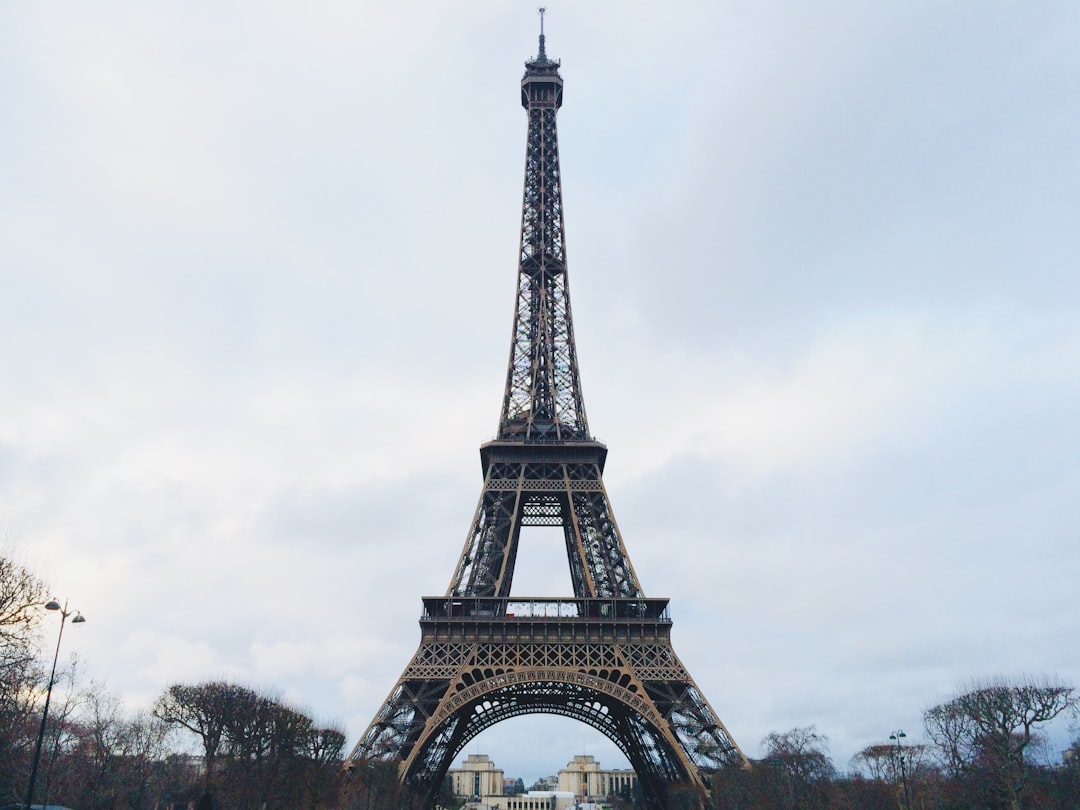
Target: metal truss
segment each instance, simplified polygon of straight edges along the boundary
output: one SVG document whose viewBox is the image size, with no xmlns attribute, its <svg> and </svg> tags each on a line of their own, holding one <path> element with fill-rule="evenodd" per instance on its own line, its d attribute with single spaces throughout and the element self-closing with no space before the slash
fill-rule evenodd
<svg viewBox="0 0 1080 810">
<path fill-rule="evenodd" d="M 521 100 L 529 114 L 519 267 L 511 350 L 497 439 L 480 447 L 484 484 L 463 548 L 445 596 L 424 598 L 421 645 L 349 757 L 351 762 L 373 759 L 399 763 L 401 779 L 432 799 L 453 759 L 473 737 L 500 721 L 525 714 L 544 713 L 571 717 L 600 731 L 621 749 L 637 773 L 650 808 L 664 808 L 673 784 L 689 786 L 703 802 L 711 773 L 721 768 L 748 763 L 674 652 L 666 599 L 646 598 L 633 569 L 601 478 L 608 449 L 590 435 L 581 392 L 567 278 L 556 118 L 563 94 L 558 62 L 546 58 L 542 33 L 538 58 L 526 63 Z M 575 597 L 564 599 L 510 597 L 522 526 L 562 526 Z"/>
<path fill-rule="evenodd" d="M 593 441 L 568 449 L 592 458 L 589 462 L 566 460 L 567 449 L 549 446 L 535 449 L 533 461 L 507 461 L 504 456 L 515 456 L 514 447 L 495 443 L 486 447 L 488 462 L 483 490 L 466 541 L 448 591 L 448 595 L 481 596 L 509 596 L 521 528 L 528 525 L 562 526 L 574 592 L 579 597 L 633 597 L 643 595 L 611 509 L 601 476 L 603 446 Z"/>
<path fill-rule="evenodd" d="M 499 424 L 498 439 L 549 442 L 589 439 L 589 434 L 578 370 L 567 279 L 556 114 L 562 100 L 562 80 L 558 73 L 559 63 L 542 55 L 529 63 L 522 84 L 522 102 L 529 114 L 518 277 L 513 334 L 504 400 Z"/>
<path fill-rule="evenodd" d="M 651 807 L 664 808 L 668 785 L 676 782 L 697 786 L 703 796 L 709 774 L 722 767 L 744 764 L 745 759 L 672 649 L 665 600 L 552 600 L 531 602 L 535 615 L 515 616 L 525 603 L 512 599 L 461 599 L 428 597 L 421 625 L 425 640 L 350 758 L 400 761 L 404 780 L 423 793 L 433 794 L 454 758 L 474 736 L 500 721 L 524 714 L 543 713 L 567 716 L 594 727 L 620 747 L 637 773 Z M 571 607 L 575 610 L 536 611 L 538 605 Z"/>
</svg>

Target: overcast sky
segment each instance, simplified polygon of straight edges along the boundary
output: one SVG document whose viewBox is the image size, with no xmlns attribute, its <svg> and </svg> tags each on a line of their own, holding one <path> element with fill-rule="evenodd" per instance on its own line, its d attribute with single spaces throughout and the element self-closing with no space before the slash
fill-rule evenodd
<svg viewBox="0 0 1080 810">
<path fill-rule="evenodd" d="M 548 55 L 561 59 L 566 98 L 559 120 L 569 263 L 581 371 L 592 431 L 611 448 L 604 482 L 646 593 L 672 597 L 674 647 L 744 752 L 758 757 L 764 734 L 812 724 L 829 737 L 837 765 L 899 727 L 921 740 L 921 712 L 975 678 L 1045 672 L 1080 684 L 1080 468 L 1080 5 L 1070 2 L 547 2 Z M 526 126 L 518 89 L 524 61 L 536 53 L 536 4 L 501 0 L 219 3 L 3 3 L 0 13 L 0 524 L 14 548 L 88 619 L 63 644 L 131 707 L 147 707 L 170 683 L 226 678 L 275 691 L 358 739 L 418 645 L 420 596 L 445 592 L 483 484 L 476 448 L 496 432 L 512 319 Z M 617 750 L 589 728 L 566 720 L 527 716 L 494 727 L 469 746 L 528 782 L 586 751 L 619 766 Z M 514 592 L 557 596 L 571 590 L 562 540 L 539 531 L 525 535 Z"/>
</svg>

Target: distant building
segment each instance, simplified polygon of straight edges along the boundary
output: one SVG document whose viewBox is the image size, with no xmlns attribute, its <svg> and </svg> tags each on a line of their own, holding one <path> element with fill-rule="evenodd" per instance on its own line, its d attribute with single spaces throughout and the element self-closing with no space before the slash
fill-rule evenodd
<svg viewBox="0 0 1080 810">
<path fill-rule="evenodd" d="M 451 780 L 451 789 L 454 795 L 474 801 L 483 801 L 491 797 L 501 797 L 504 793 L 504 771 L 496 768 L 489 756 L 482 754 L 468 755 L 459 768 L 449 769 L 447 773 Z"/>
<path fill-rule="evenodd" d="M 509 788 L 516 780 L 505 779 L 503 770 L 497 768 L 488 755 L 476 754 L 466 756 L 459 768 L 448 769 L 453 795 L 466 799 L 466 810 L 569 810 L 579 806 L 592 807 L 595 801 L 618 796 L 633 790 L 637 780 L 635 772 L 629 769 L 603 769 L 592 755 L 577 755 L 555 776 L 540 777 L 527 793 L 515 794 Z"/>
<path fill-rule="evenodd" d="M 558 790 L 558 777 L 553 775 L 541 777 L 529 788 L 530 792 L 550 792 Z"/>
<path fill-rule="evenodd" d="M 512 796 L 489 797 L 481 802 L 478 807 L 487 810 L 572 810 L 576 804 L 574 794 L 567 792 L 529 790 L 527 794 Z"/>
<path fill-rule="evenodd" d="M 631 769 L 603 769 L 592 755 L 577 755 L 558 773 L 558 791 L 573 793 L 579 802 L 612 796 L 620 796 L 626 791 L 632 791 L 637 781 L 636 773 Z"/>
</svg>

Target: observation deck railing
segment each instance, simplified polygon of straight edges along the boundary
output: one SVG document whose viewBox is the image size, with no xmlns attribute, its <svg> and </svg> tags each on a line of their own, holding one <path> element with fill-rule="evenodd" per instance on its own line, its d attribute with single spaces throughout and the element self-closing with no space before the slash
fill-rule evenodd
<svg viewBox="0 0 1080 810">
<path fill-rule="evenodd" d="M 420 621 L 468 621 L 515 622 L 535 620 L 539 622 L 556 620 L 560 622 L 642 622 L 671 624 L 667 598 L 575 598 L 515 597 L 501 598 L 479 597 L 442 597 L 423 597 L 423 612 Z"/>
</svg>

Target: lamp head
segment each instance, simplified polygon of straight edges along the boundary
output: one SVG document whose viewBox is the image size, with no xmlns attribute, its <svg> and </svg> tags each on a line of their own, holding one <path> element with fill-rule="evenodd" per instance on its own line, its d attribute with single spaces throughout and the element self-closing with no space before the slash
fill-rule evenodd
<svg viewBox="0 0 1080 810">
<path fill-rule="evenodd" d="M 61 608 L 59 601 L 54 598 L 45 604 L 45 609 L 52 611 L 60 610 Z"/>
<path fill-rule="evenodd" d="M 82 623 L 86 621 L 85 617 L 81 613 L 77 613 L 72 619 L 72 623 Z"/>
</svg>

